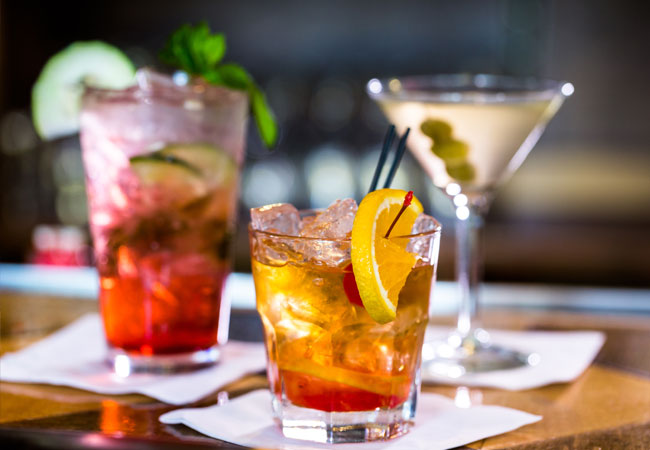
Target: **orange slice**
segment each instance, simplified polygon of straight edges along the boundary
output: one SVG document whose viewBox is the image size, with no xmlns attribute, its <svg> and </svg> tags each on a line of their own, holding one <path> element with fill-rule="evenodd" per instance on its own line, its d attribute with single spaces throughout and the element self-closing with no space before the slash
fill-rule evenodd
<svg viewBox="0 0 650 450">
<path fill-rule="evenodd" d="M 366 373 L 330 365 L 325 366 L 308 359 L 297 359 L 287 364 L 279 364 L 279 369 L 317 377 L 327 381 L 335 382 L 382 395 L 389 395 L 405 383 L 409 381 L 408 375 L 404 374 L 394 375 L 382 373 Z"/>
<path fill-rule="evenodd" d="M 359 206 L 352 228 L 351 255 L 353 270 L 361 299 L 366 310 L 375 321 L 382 324 L 390 322 L 395 319 L 399 294 L 416 261 L 416 257 L 405 249 L 407 240 L 386 239 L 385 235 L 403 205 L 406 194 L 404 190 L 382 189 L 367 194 Z M 402 236 L 410 234 L 415 219 L 423 210 L 421 203 L 414 196 L 412 203 L 408 206 L 391 231 L 391 236 Z"/>
</svg>

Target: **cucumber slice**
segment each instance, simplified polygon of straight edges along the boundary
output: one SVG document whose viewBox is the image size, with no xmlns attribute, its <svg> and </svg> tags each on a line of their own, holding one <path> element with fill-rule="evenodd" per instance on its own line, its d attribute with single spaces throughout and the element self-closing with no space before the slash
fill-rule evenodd
<svg viewBox="0 0 650 450">
<path fill-rule="evenodd" d="M 157 154 L 130 157 L 130 164 L 131 168 L 138 178 L 142 186 L 146 189 L 150 189 L 156 192 L 158 200 L 164 203 L 170 203 L 181 206 L 189 203 L 207 194 L 208 190 L 201 173 L 195 168 L 186 162 L 172 156 L 164 157 Z"/>
<path fill-rule="evenodd" d="M 213 187 L 218 186 L 228 185 L 236 179 L 237 169 L 237 165 L 233 158 L 225 151 L 208 144 L 196 143 L 189 143 L 187 144 L 171 144 L 158 151 L 157 154 L 164 156 L 172 156 L 186 162 L 190 165 L 199 170 L 203 175 L 207 184 Z"/>
<path fill-rule="evenodd" d="M 87 42 L 75 42 L 49 59 L 40 74 L 32 90 L 32 114 L 35 127 L 39 135 L 44 139 L 50 139 L 74 133 L 79 130 L 79 114 L 84 84 L 95 87 L 111 89 L 122 89 L 133 83 L 135 71 L 133 64 L 124 53 L 115 47 L 100 41 L 89 41 Z"/>
</svg>

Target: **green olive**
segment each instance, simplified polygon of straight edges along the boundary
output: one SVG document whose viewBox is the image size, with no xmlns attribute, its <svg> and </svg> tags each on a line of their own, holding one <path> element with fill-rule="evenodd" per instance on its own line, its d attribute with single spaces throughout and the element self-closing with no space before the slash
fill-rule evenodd
<svg viewBox="0 0 650 450">
<path fill-rule="evenodd" d="M 428 119 L 421 123 L 420 128 L 423 134 L 433 139 L 435 143 L 440 143 L 452 139 L 452 128 L 447 122 L 440 120 L 432 119 Z"/>
<path fill-rule="evenodd" d="M 453 160 L 464 160 L 467 156 L 469 152 L 469 146 L 462 141 L 452 139 L 445 142 L 440 142 L 436 141 L 432 147 L 432 150 L 435 155 L 447 162 Z"/>
<path fill-rule="evenodd" d="M 458 165 L 454 165 L 446 164 L 446 170 L 449 176 L 460 182 L 468 182 L 474 180 L 476 173 L 474 166 L 466 161 Z"/>
</svg>

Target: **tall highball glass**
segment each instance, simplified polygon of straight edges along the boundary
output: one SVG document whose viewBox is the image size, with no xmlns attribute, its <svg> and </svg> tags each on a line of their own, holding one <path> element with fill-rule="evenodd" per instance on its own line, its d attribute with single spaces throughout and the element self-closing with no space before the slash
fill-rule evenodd
<svg viewBox="0 0 650 450">
<path fill-rule="evenodd" d="M 81 139 L 89 206 L 90 223 L 100 284 L 100 304 L 110 361 L 119 375 L 127 375 L 132 371 L 172 371 L 198 367 L 215 362 L 219 356 L 219 346 L 227 340 L 230 307 L 221 295 L 230 268 L 228 249 L 235 218 L 239 170 L 244 151 L 248 104 L 247 94 L 197 82 L 178 86 L 171 77 L 141 69 L 137 74 L 137 85 L 124 90 L 86 89 L 81 114 Z"/>
</svg>

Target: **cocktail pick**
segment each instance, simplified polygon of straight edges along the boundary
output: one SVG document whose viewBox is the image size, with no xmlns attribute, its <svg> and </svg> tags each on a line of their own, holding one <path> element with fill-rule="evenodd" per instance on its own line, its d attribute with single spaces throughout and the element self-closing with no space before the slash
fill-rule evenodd
<svg viewBox="0 0 650 450">
<path fill-rule="evenodd" d="M 395 135 L 395 129 L 394 125 L 390 125 L 389 129 L 386 135 L 380 156 L 373 177 L 368 193 L 376 190 L 379 178 L 386 162 L 389 151 Z M 406 148 L 406 141 L 410 131 L 408 127 L 403 136 L 400 138 L 396 152 L 383 187 L 387 189 L 391 185 L 396 172 L 398 168 Z"/>
<path fill-rule="evenodd" d="M 408 191 L 406 195 L 402 206 L 400 210 L 391 224 L 389 228 L 384 237 L 388 238 L 391 232 L 399 219 L 406 209 L 411 204 L 413 197 L 413 191 Z"/>
</svg>

